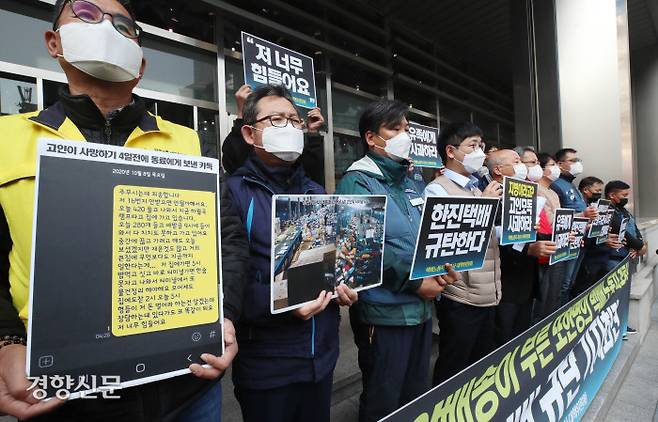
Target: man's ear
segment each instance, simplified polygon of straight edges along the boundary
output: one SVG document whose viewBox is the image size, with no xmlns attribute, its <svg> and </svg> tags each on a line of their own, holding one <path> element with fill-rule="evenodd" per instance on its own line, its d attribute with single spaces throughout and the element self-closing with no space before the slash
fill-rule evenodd
<svg viewBox="0 0 658 422">
<path fill-rule="evenodd" d="M 497 176 L 504 176 L 501 170 L 500 171 L 500 166 L 495 166 L 493 169 L 493 174 Z"/>
<path fill-rule="evenodd" d="M 58 54 L 63 54 L 60 47 L 60 43 L 58 35 L 55 31 L 50 30 L 45 32 L 44 36 L 46 47 L 50 56 L 54 58 L 58 58 Z"/>
<path fill-rule="evenodd" d="M 365 140 L 369 147 L 373 147 L 376 145 L 375 141 L 374 137 L 375 139 L 377 135 L 373 132 L 369 130 L 365 132 Z"/>
<path fill-rule="evenodd" d="M 446 145 L 445 148 L 446 157 L 451 159 L 455 159 L 454 148 L 454 147 L 450 145 Z"/>
<path fill-rule="evenodd" d="M 241 128 L 241 132 L 242 136 L 246 143 L 250 145 L 254 145 L 255 144 L 255 140 L 253 134 L 253 128 L 247 125 L 243 125 Z"/>
<path fill-rule="evenodd" d="M 143 58 L 142 61 L 139 72 L 138 80 L 141 80 L 143 77 L 146 66 L 147 63 L 145 58 Z"/>
</svg>

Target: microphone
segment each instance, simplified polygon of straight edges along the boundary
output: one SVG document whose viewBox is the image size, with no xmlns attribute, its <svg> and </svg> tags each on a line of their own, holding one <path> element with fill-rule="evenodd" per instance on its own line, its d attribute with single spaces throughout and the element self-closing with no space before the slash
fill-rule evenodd
<svg viewBox="0 0 658 422">
<path fill-rule="evenodd" d="M 486 166 L 482 166 L 476 173 L 477 173 L 479 177 L 483 178 L 488 182 L 486 183 L 491 183 L 493 179 L 491 177 L 488 169 Z"/>
</svg>

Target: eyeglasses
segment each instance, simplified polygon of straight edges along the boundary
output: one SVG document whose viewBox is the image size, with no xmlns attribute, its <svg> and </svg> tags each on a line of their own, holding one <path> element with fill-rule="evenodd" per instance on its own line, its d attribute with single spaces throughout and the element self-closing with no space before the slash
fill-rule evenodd
<svg viewBox="0 0 658 422">
<path fill-rule="evenodd" d="M 254 124 L 262 121 L 269 120 L 272 126 L 281 128 L 285 127 L 290 124 L 297 129 L 302 129 L 304 126 L 304 120 L 300 118 L 296 117 L 287 117 L 280 115 L 269 115 L 255 121 Z"/>
<path fill-rule="evenodd" d="M 110 16 L 112 25 L 122 35 L 128 38 L 133 39 L 139 38 L 141 34 L 141 28 L 130 18 L 120 14 L 112 14 L 104 11 L 98 6 L 88 1 L 82 0 L 66 0 L 63 4 L 53 26 L 53 30 L 58 29 L 54 26 L 61 16 L 66 5 L 70 4 L 74 16 L 86 23 L 96 24 L 101 23 L 106 15 Z"/>
</svg>

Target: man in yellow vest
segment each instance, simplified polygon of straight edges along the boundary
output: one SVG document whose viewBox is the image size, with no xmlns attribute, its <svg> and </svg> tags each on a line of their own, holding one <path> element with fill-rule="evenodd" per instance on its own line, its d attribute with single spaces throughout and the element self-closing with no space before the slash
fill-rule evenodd
<svg viewBox="0 0 658 422">
<path fill-rule="evenodd" d="M 45 34 L 46 46 L 50 55 L 59 62 L 67 77 L 68 86 L 60 91 L 60 101 L 44 111 L 0 118 L 0 411 L 24 419 L 75 421 L 117 420 L 218 421 L 220 416 L 221 390 L 217 381 L 238 351 L 232 320 L 238 317 L 241 300 L 241 275 L 248 248 L 240 220 L 225 213 L 229 207 L 222 203 L 222 243 L 227 253 L 223 253 L 225 294 L 225 331 L 226 353 L 220 357 L 204 354 L 201 358 L 211 366 L 204 368 L 196 364 L 189 366 L 193 374 L 121 390 L 119 400 L 77 400 L 63 404 L 60 400 L 38 401 L 27 389 L 32 383 L 26 379 L 25 366 L 32 229 L 37 140 L 43 137 L 100 143 L 144 149 L 153 149 L 197 156 L 201 154 L 198 136 L 194 131 L 154 116 L 147 112 L 143 100 L 132 93 L 144 72 L 145 64 L 139 40 L 140 30 L 128 0 L 57 0 L 52 30 Z"/>
</svg>

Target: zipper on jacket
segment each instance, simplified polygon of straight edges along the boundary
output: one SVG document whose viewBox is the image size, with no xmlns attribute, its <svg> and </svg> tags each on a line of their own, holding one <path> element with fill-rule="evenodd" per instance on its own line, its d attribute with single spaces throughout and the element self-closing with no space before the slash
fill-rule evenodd
<svg viewBox="0 0 658 422">
<path fill-rule="evenodd" d="M 315 357 L 315 316 L 313 316 L 312 319 L 312 328 L 311 347 L 311 356 Z"/>
<path fill-rule="evenodd" d="M 108 120 L 106 120 L 105 125 L 104 132 L 106 144 L 111 145 L 111 133 L 112 135 L 111 122 Z"/>
</svg>

